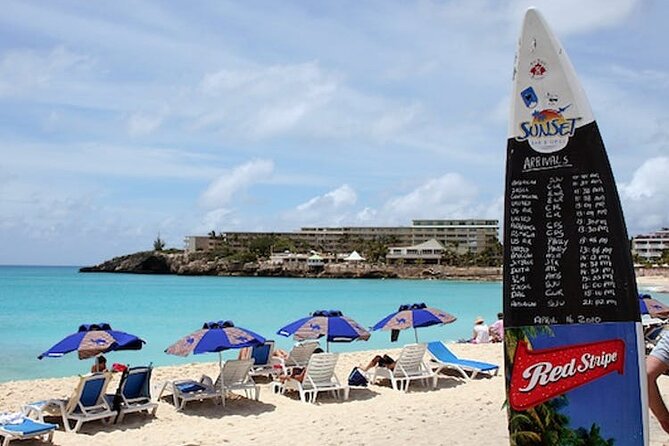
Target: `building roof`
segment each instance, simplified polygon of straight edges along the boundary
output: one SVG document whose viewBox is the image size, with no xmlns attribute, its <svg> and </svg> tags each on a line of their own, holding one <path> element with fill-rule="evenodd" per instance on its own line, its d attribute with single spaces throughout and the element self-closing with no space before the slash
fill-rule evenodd
<svg viewBox="0 0 669 446">
<path fill-rule="evenodd" d="M 354 250 L 354 251 L 343 259 L 345 261 L 361 261 L 365 260 L 358 252 Z"/>
</svg>

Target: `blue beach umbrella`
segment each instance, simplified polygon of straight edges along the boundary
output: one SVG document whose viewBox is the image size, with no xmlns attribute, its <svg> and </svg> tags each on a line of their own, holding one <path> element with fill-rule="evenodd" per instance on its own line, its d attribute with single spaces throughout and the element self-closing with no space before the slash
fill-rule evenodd
<svg viewBox="0 0 669 446">
<path fill-rule="evenodd" d="M 294 335 L 295 340 L 300 341 L 312 339 L 316 339 L 326 336 L 327 346 L 326 348 L 329 352 L 329 342 L 351 342 L 355 340 L 368 340 L 371 334 L 355 321 L 350 318 L 343 315 L 341 311 L 335 310 L 320 310 L 314 312 L 309 316 L 295 321 L 278 330 L 277 334 L 288 337 Z"/>
<path fill-rule="evenodd" d="M 640 310 L 641 314 L 648 314 L 652 317 L 663 318 L 669 318 L 669 306 L 662 303 L 653 298 L 648 294 L 639 294 L 639 300 Z"/>
<path fill-rule="evenodd" d="M 182 338 L 165 350 L 166 353 L 179 356 L 186 356 L 190 354 L 199 354 L 213 352 L 219 352 L 219 366 L 222 360 L 220 352 L 230 349 L 239 349 L 265 343 L 265 338 L 249 330 L 240 327 L 236 327 L 232 321 L 204 322 L 202 329 L 196 331 Z"/>
<path fill-rule="evenodd" d="M 249 330 L 240 327 L 236 327 L 232 321 L 229 320 L 225 321 L 219 321 L 205 322 L 202 328 L 182 338 L 165 350 L 166 353 L 184 357 L 192 353 L 197 354 L 215 352 L 219 352 L 219 369 L 222 369 L 222 351 L 230 349 L 238 349 L 262 344 L 265 342 L 265 338 Z M 221 379 L 221 391 L 223 392 L 224 383 Z"/>
<path fill-rule="evenodd" d="M 100 323 L 98 324 L 86 324 L 80 325 L 78 331 L 66 337 L 45 352 L 38 356 L 38 360 L 47 357 L 61 357 L 66 354 L 76 350 L 80 359 L 90 358 L 110 351 L 121 350 L 140 350 L 145 341 L 136 336 L 121 331 L 113 330 L 108 323 Z"/>
<path fill-rule="evenodd" d="M 417 328 L 422 327 L 426 327 L 438 324 L 445 324 L 454 322 L 457 318 L 437 308 L 428 307 L 423 302 L 409 305 L 401 305 L 397 312 L 392 313 L 375 324 L 371 330 L 402 330 L 410 328 L 414 328 L 416 342 L 418 343 Z"/>
</svg>

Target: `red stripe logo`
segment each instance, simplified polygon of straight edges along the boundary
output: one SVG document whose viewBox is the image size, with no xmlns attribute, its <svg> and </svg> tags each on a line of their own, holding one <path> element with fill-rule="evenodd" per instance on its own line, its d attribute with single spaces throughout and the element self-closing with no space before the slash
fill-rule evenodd
<svg viewBox="0 0 669 446">
<path fill-rule="evenodd" d="M 512 372 L 509 398 L 511 407 L 515 410 L 520 411 L 530 408 L 573 389 L 593 381 L 615 371 L 623 375 L 625 345 L 624 341 L 620 339 L 615 339 L 595 343 L 583 344 L 540 350 L 529 350 L 526 342 L 520 340 L 516 350 Z"/>
</svg>

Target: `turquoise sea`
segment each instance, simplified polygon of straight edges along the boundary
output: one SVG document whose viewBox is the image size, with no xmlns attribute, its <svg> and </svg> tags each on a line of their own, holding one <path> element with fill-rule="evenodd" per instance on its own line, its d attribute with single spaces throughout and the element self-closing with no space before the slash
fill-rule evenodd
<svg viewBox="0 0 669 446">
<path fill-rule="evenodd" d="M 113 328 L 138 335 L 147 342 L 142 351 L 114 352 L 107 354 L 108 363 L 147 364 L 161 365 L 217 360 L 217 354 L 197 355 L 181 358 L 165 354 L 163 350 L 179 338 L 201 327 L 204 321 L 233 319 L 235 324 L 276 340 L 279 347 L 289 349 L 294 341 L 274 334 L 280 327 L 317 309 L 339 309 L 366 327 L 372 325 L 404 303 L 423 302 L 455 315 L 458 319 L 453 324 L 419 329 L 419 340 L 456 340 L 470 336 L 474 318 L 480 314 L 489 322 L 494 321 L 502 306 L 502 283 L 427 280 L 305 279 L 272 278 L 198 277 L 92 273 L 80 274 L 77 267 L 48 267 L 0 266 L 0 381 L 64 376 L 88 372 L 93 360 L 80 361 L 75 352 L 61 358 L 37 360 L 37 356 L 84 323 L 109 322 Z M 346 351 L 390 347 L 413 341 L 413 331 L 402 332 L 398 344 L 391 344 L 388 332 L 373 332 L 370 341 L 331 344 L 331 351 Z M 236 350 L 223 353 L 224 358 L 236 357 Z M 669 303 L 669 295 L 654 295 Z"/>
</svg>

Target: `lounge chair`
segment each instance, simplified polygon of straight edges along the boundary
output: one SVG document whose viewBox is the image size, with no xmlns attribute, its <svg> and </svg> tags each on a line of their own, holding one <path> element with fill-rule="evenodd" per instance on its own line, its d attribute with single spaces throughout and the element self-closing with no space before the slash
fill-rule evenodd
<svg viewBox="0 0 669 446">
<path fill-rule="evenodd" d="M 146 411 L 155 417 L 158 404 L 151 401 L 150 390 L 150 379 L 152 370 L 151 366 L 142 366 L 127 369 L 123 374 L 120 381 L 118 389 L 115 395 L 106 395 L 107 399 L 114 409 L 118 411 L 117 423 L 122 422 L 125 415 L 129 413 L 140 412 Z"/>
<path fill-rule="evenodd" d="M 223 398 L 221 399 L 225 405 L 225 393 L 237 390 L 244 390 L 246 398 L 258 400 L 260 392 L 259 386 L 257 386 L 250 374 L 254 362 L 251 358 L 246 360 L 227 360 L 223 365 L 221 373 L 214 384 L 214 388 L 218 391 L 222 392 Z"/>
<path fill-rule="evenodd" d="M 390 379 L 392 389 L 408 391 L 411 381 L 420 380 L 424 382 L 430 380 L 432 384 L 432 388 L 436 387 L 437 380 L 437 376 L 425 363 L 423 359 L 425 354 L 426 348 L 425 344 L 409 344 L 404 346 L 392 370 L 386 367 L 376 366 L 371 381 L 374 384 L 379 378 L 384 379 Z"/>
<path fill-rule="evenodd" d="M 105 393 L 111 379 L 111 372 L 100 372 L 82 376 L 79 383 L 72 396 L 68 400 L 54 399 L 32 403 L 24 406 L 24 411 L 27 416 L 35 414 L 40 422 L 44 422 L 44 416 L 60 416 L 65 430 L 69 432 L 78 432 L 84 422 L 99 420 L 111 423 L 118 413 L 111 408 L 105 397 Z M 75 422 L 74 428 L 70 426 L 70 420 Z"/>
<path fill-rule="evenodd" d="M 308 363 L 313 353 L 319 346 L 318 341 L 308 341 L 294 346 L 289 353 L 288 358 L 273 357 L 271 362 L 273 367 L 276 366 L 281 369 L 283 374 L 289 374 L 291 368 L 296 367 L 305 367 Z"/>
<path fill-rule="evenodd" d="M 432 364 L 436 373 L 446 369 L 451 369 L 456 371 L 462 375 L 465 379 L 474 378 L 480 373 L 484 373 L 490 376 L 498 375 L 499 366 L 494 364 L 471 360 L 461 359 L 451 352 L 443 342 L 435 341 L 427 344 L 428 351 L 432 359 Z"/>
<path fill-rule="evenodd" d="M 250 374 L 252 377 L 257 376 L 263 376 L 272 377 L 276 374 L 276 370 L 272 361 L 272 357 L 276 343 L 272 340 L 267 340 L 266 342 L 260 345 L 254 346 L 251 349 L 249 357 L 254 360 L 253 366 L 251 367 Z"/>
<path fill-rule="evenodd" d="M 219 399 L 221 396 L 220 389 L 215 388 L 210 378 L 203 375 L 198 382 L 190 379 L 174 380 L 165 382 L 161 388 L 158 397 L 159 401 L 166 390 L 171 389 L 173 403 L 177 411 L 182 410 L 189 401 L 202 401 L 208 399 Z"/>
<path fill-rule="evenodd" d="M 340 383 L 335 374 L 335 369 L 339 355 L 335 353 L 318 353 L 311 356 L 305 370 L 303 380 L 301 381 L 291 378 L 282 383 L 274 382 L 273 387 L 275 392 L 285 393 L 286 391 L 293 390 L 298 391 L 300 396 L 301 401 L 315 403 L 319 392 L 332 392 L 338 397 L 341 391 L 344 400 L 348 399 L 349 389 L 348 385 Z"/>
<path fill-rule="evenodd" d="M 53 434 L 58 425 L 40 422 L 29 418 L 19 412 L 15 414 L 8 414 L 0 415 L 0 437 L 3 437 L 2 446 L 8 446 L 11 440 L 18 440 L 38 438 L 45 442 L 51 442 L 53 438 Z"/>
</svg>

